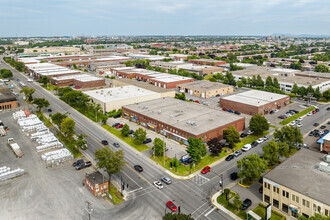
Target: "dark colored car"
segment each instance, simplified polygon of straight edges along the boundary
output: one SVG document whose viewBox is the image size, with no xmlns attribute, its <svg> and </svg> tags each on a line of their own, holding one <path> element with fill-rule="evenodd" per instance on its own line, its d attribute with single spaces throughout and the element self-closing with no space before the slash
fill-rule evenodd
<svg viewBox="0 0 330 220">
<path fill-rule="evenodd" d="M 314 123 L 313 126 L 319 126 L 319 123 Z"/>
<path fill-rule="evenodd" d="M 262 186 L 258 189 L 259 193 L 263 193 L 263 186 Z"/>
<path fill-rule="evenodd" d="M 121 117 L 121 114 L 118 114 L 113 117 L 115 118 L 117 118 Z"/>
<path fill-rule="evenodd" d="M 330 131 L 327 129 L 325 129 L 324 132 L 326 134 Z"/>
<path fill-rule="evenodd" d="M 143 170 L 142 166 L 139 165 L 135 165 L 134 168 L 136 171 L 140 172 L 144 171 Z"/>
<path fill-rule="evenodd" d="M 183 162 L 181 162 L 185 165 L 191 164 L 193 161 L 193 159 L 191 158 L 189 158 Z"/>
<path fill-rule="evenodd" d="M 245 133 L 243 133 L 239 136 L 242 138 L 249 136 Z"/>
<path fill-rule="evenodd" d="M 103 140 L 100 142 L 104 145 L 108 145 L 108 141 L 107 140 Z"/>
<path fill-rule="evenodd" d="M 134 132 L 134 130 L 129 130 L 129 134 L 133 134 Z"/>
<path fill-rule="evenodd" d="M 220 94 L 218 94 L 214 97 L 220 97 Z"/>
<path fill-rule="evenodd" d="M 113 142 L 113 146 L 118 147 L 120 147 L 119 143 L 115 142 L 114 144 Z"/>
<path fill-rule="evenodd" d="M 226 111 L 230 113 L 235 113 L 233 111 L 229 109 L 229 110 Z"/>
<path fill-rule="evenodd" d="M 309 134 L 309 136 L 313 136 L 314 135 L 314 131 L 311 131 Z"/>
<path fill-rule="evenodd" d="M 176 212 L 177 211 L 177 207 L 172 201 L 168 201 L 166 204 L 166 205 L 172 212 Z"/>
<path fill-rule="evenodd" d="M 82 164 L 80 164 L 80 165 L 75 167 L 76 170 L 80 170 L 91 166 L 93 164 L 89 161 L 86 162 Z"/>
<path fill-rule="evenodd" d="M 330 111 L 330 107 L 329 108 L 328 106 L 327 111 Z"/>
<path fill-rule="evenodd" d="M 84 160 L 82 159 L 80 159 L 76 161 L 72 164 L 74 166 L 72 167 L 81 166 L 79 165 L 84 163 Z"/>
<path fill-rule="evenodd" d="M 253 141 L 251 144 L 252 147 L 256 147 L 258 144 L 258 142 L 257 141 Z"/>
<path fill-rule="evenodd" d="M 227 156 L 225 160 L 228 161 L 229 161 L 235 158 L 235 156 L 231 154 L 232 155 Z"/>
<path fill-rule="evenodd" d="M 273 109 L 271 112 L 270 110 L 270 114 L 274 114 L 275 112 Z"/>
<path fill-rule="evenodd" d="M 319 128 L 324 129 L 327 127 L 324 125 L 323 125 Z"/>
<path fill-rule="evenodd" d="M 143 143 L 144 144 L 151 143 L 152 142 L 151 138 L 148 138 L 144 140 Z"/>
<path fill-rule="evenodd" d="M 234 111 L 234 114 L 240 115 L 241 113 L 237 111 Z"/>
<path fill-rule="evenodd" d="M 51 112 L 52 112 L 52 109 L 49 109 L 46 111 Z"/>
<path fill-rule="evenodd" d="M 231 180 L 235 180 L 234 181 L 238 179 L 238 175 L 237 172 L 233 172 L 233 174 L 232 172 L 230 176 Z"/>
<path fill-rule="evenodd" d="M 227 109 L 226 108 L 222 108 L 223 111 L 227 111 Z"/>
<path fill-rule="evenodd" d="M 319 109 L 315 109 L 316 112 L 319 112 Z"/>
<path fill-rule="evenodd" d="M 207 166 L 205 167 L 201 170 L 202 175 L 203 174 L 207 174 L 205 173 L 211 172 L 211 167 Z"/>
<path fill-rule="evenodd" d="M 241 209 L 244 210 L 248 209 L 252 204 L 252 201 L 249 199 L 245 199 L 242 204 L 242 205 Z"/>
<path fill-rule="evenodd" d="M 119 125 L 121 123 L 116 123 L 111 126 L 114 127 L 115 127 Z"/>
</svg>

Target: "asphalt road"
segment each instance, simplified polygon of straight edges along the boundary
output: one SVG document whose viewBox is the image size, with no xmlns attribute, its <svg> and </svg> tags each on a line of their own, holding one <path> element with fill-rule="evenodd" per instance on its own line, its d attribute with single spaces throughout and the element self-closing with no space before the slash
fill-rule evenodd
<svg viewBox="0 0 330 220">
<path fill-rule="evenodd" d="M 119 142 L 125 154 L 126 165 L 123 170 L 123 180 L 129 184 L 129 188 L 125 190 L 129 191 L 129 199 L 113 208 L 105 209 L 94 209 L 92 216 L 96 219 L 106 219 L 110 217 L 116 219 L 159 219 L 169 210 L 165 208 L 166 202 L 170 200 L 180 207 L 182 212 L 187 214 L 191 213 L 195 219 L 212 219 L 209 216 L 215 216 L 213 219 L 232 219 L 225 214 L 213 211 L 211 215 L 205 217 L 205 214 L 209 213 L 213 208 L 210 198 L 213 194 L 214 184 L 208 184 L 206 191 L 192 180 L 174 180 L 171 185 L 165 186 L 163 190 L 159 190 L 152 185 L 152 181 L 159 180 L 163 176 L 167 176 L 164 169 L 151 160 L 147 158 L 141 153 L 132 148 L 111 134 L 95 123 L 85 117 L 65 103 L 60 100 L 50 92 L 45 90 L 35 82 L 27 82 L 27 77 L 21 73 L 18 72 L 2 61 L 1 68 L 8 68 L 12 70 L 14 74 L 14 80 L 18 79 L 23 82 L 29 87 L 35 88 L 36 92 L 32 95 L 35 97 L 42 97 L 46 99 L 50 102 L 53 112 L 69 113 L 71 118 L 75 120 L 77 132 L 86 134 L 88 137 L 89 148 L 85 151 L 92 159 L 95 151 L 96 150 L 103 147 L 99 142 L 104 139 L 108 140 L 110 146 L 115 150 L 111 145 L 115 142 Z M 137 164 L 141 165 L 145 170 L 141 173 L 137 173 L 132 167 Z M 82 219 L 88 219 L 87 212 Z M 234 160 L 229 163 L 234 165 Z"/>
</svg>

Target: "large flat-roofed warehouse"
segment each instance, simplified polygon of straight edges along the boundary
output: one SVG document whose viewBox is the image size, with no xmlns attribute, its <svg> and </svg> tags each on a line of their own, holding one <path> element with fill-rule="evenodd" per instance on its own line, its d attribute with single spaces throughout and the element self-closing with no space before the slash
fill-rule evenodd
<svg viewBox="0 0 330 220">
<path fill-rule="evenodd" d="M 266 92 L 258 90 L 252 90 L 243 92 L 236 94 L 227 96 L 220 99 L 220 107 L 247 114 L 251 115 L 260 114 L 265 115 L 263 114 L 268 114 L 271 110 L 278 109 L 287 105 L 290 103 L 290 97 L 286 95 L 283 95 L 275 93 Z"/>
<path fill-rule="evenodd" d="M 149 101 L 137 103 L 137 104 L 126 105 L 122 107 L 123 117 L 130 119 L 135 122 L 139 122 L 142 125 L 179 142 L 182 142 L 186 144 L 189 137 L 193 137 L 202 138 L 205 143 L 212 138 L 217 137 L 222 138 L 223 130 L 228 128 L 231 125 L 235 127 L 237 131 L 241 131 L 245 129 L 245 118 L 230 113 L 209 108 L 203 105 L 179 100 L 172 98 L 162 98 Z"/>
<path fill-rule="evenodd" d="M 224 84 L 215 82 L 211 82 L 207 80 L 203 80 L 199 81 L 196 81 L 177 85 L 177 91 L 179 92 L 183 92 L 199 97 L 206 98 L 210 98 L 219 95 L 229 94 L 234 92 L 234 87 L 229 85 Z"/>
<path fill-rule="evenodd" d="M 308 218 L 318 213 L 323 216 L 330 216 L 330 192 L 329 188 L 330 178 L 330 154 L 326 158 L 324 154 L 302 148 L 292 156 L 263 176 L 263 201 L 280 211 L 295 218 L 302 215 Z"/>
<path fill-rule="evenodd" d="M 161 98 L 161 94 L 156 92 L 141 88 L 132 85 L 130 86 L 125 86 L 109 88 L 96 90 L 86 91 L 84 93 L 92 98 L 95 103 L 100 104 L 104 112 L 108 112 L 115 109 L 120 109 L 124 105 L 126 105 L 146 101 Z"/>
<path fill-rule="evenodd" d="M 74 70 L 59 66 L 49 63 L 39 63 L 37 64 L 32 64 L 26 65 L 27 69 L 31 76 L 38 78 L 42 78 L 40 77 L 45 76 L 52 78 L 53 77 L 68 76 L 66 75 L 80 74 L 81 72 L 77 70 Z"/>
<path fill-rule="evenodd" d="M 59 77 L 55 77 L 51 78 L 51 83 L 57 86 L 63 87 L 64 86 L 68 86 L 72 84 L 72 85 L 81 87 L 82 88 L 87 88 L 104 86 L 105 84 L 105 80 L 104 78 L 100 78 L 86 74 L 76 74 L 74 75 L 68 75 Z"/>
</svg>

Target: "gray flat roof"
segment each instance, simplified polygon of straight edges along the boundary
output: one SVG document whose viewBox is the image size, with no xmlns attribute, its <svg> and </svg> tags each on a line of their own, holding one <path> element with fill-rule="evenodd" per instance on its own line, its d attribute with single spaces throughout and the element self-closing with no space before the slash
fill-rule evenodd
<svg viewBox="0 0 330 220">
<path fill-rule="evenodd" d="M 189 82 L 191 83 L 186 83 L 178 85 L 179 86 L 185 87 L 193 90 L 197 90 L 208 91 L 213 90 L 230 87 L 234 87 L 232 86 L 220 83 L 215 82 L 211 82 L 207 80 L 197 80 L 199 81 Z"/>
<path fill-rule="evenodd" d="M 259 107 L 264 105 L 281 99 L 290 96 L 280 94 L 267 92 L 258 90 L 248 90 L 250 91 L 243 92 L 236 94 L 223 97 L 221 99 L 233 101 L 250 105 Z"/>
<path fill-rule="evenodd" d="M 149 90 L 160 93 L 166 93 L 170 91 L 171 91 L 171 89 L 167 89 L 160 87 L 152 85 L 146 82 L 134 80 L 129 79 L 125 78 L 118 78 L 114 80 L 117 81 L 124 83 L 128 85 L 135 85 L 135 86 Z"/>
<path fill-rule="evenodd" d="M 230 113 L 218 110 L 213 109 L 197 103 L 187 102 L 172 98 L 164 98 L 123 106 L 130 110 L 149 117 L 166 124 L 170 125 L 179 129 L 190 133 L 196 136 L 207 132 L 214 129 L 221 127 L 230 123 L 245 118 Z M 194 126 L 187 122 L 194 122 L 197 124 Z"/>
<path fill-rule="evenodd" d="M 328 185 L 330 182 L 330 175 L 317 169 L 320 162 L 322 161 L 324 154 L 316 152 L 302 148 L 302 149 L 283 162 L 278 166 L 265 175 L 264 178 L 268 179 L 274 182 L 284 186 L 300 193 L 316 200 L 324 203 L 330 206 L 330 191 Z"/>
</svg>

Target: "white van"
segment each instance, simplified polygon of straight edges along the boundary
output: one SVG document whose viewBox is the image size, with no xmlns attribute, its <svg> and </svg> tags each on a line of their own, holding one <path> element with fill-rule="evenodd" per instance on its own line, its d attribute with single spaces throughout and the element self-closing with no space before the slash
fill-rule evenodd
<svg viewBox="0 0 330 220">
<path fill-rule="evenodd" d="M 33 79 L 30 79 L 30 78 L 26 81 L 29 82 L 33 82 Z"/>
</svg>

